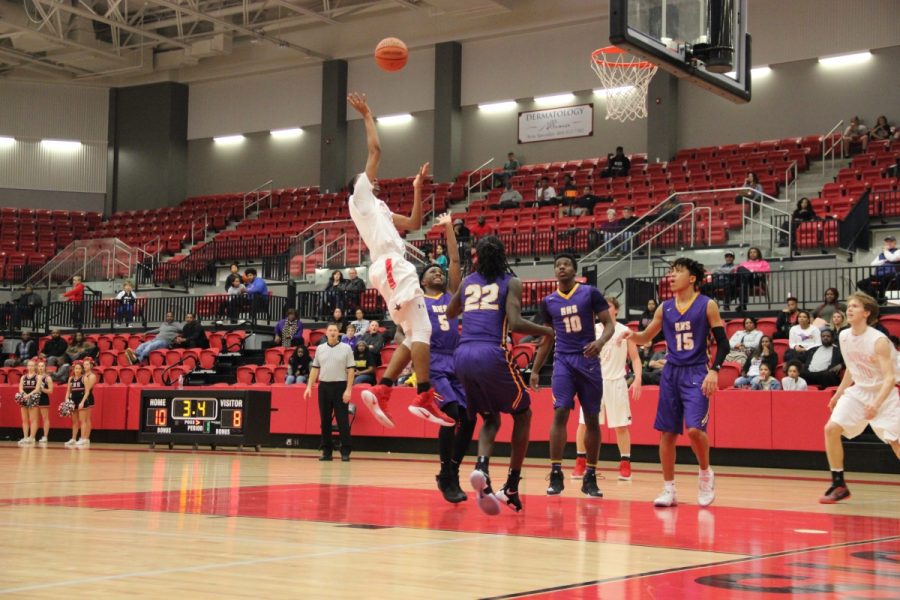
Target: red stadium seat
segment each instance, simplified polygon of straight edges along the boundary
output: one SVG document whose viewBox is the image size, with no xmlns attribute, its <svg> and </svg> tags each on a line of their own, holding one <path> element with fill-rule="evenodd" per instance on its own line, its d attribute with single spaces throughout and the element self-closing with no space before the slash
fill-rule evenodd
<svg viewBox="0 0 900 600">
<path fill-rule="evenodd" d="M 118 370 L 119 383 L 126 385 L 132 385 L 136 380 L 136 367 L 119 367 Z"/>
<path fill-rule="evenodd" d="M 117 364 L 117 353 L 106 351 L 101 351 L 98 356 L 98 360 L 99 366 L 106 368 L 111 367 Z"/>
<path fill-rule="evenodd" d="M 278 384 L 284 384 L 288 373 L 288 366 L 278 366 L 273 369 L 273 383 Z"/>
<path fill-rule="evenodd" d="M 271 366 L 277 366 L 283 364 L 283 352 L 281 347 L 274 347 L 266 350 L 264 357 L 265 364 Z"/>
<path fill-rule="evenodd" d="M 116 384 L 119 380 L 119 376 L 117 368 L 113 367 L 102 369 L 102 382 L 105 384 Z"/>
<path fill-rule="evenodd" d="M 718 377 L 718 389 L 724 389 L 733 387 L 735 381 L 740 375 L 740 369 L 732 363 L 725 363 L 720 369 Z"/>
<path fill-rule="evenodd" d="M 253 380 L 254 374 L 256 367 L 252 365 L 243 365 L 238 368 L 236 374 L 236 379 L 238 384 L 252 384 Z"/>
<path fill-rule="evenodd" d="M 222 351 L 224 339 L 224 334 L 220 332 L 208 332 L 208 340 L 211 351 L 212 350 Z"/>
<path fill-rule="evenodd" d="M 135 372 L 135 379 L 138 385 L 149 385 L 153 380 L 153 369 L 149 367 L 138 367 Z"/>
<path fill-rule="evenodd" d="M 150 367 L 161 367 L 166 364 L 166 358 L 167 350 L 155 350 L 150 353 L 148 360 Z"/>
<path fill-rule="evenodd" d="M 273 383 L 274 375 L 273 369 L 267 366 L 257 366 L 255 369 L 255 383 L 258 385 L 270 385 Z"/>
<path fill-rule="evenodd" d="M 215 365 L 216 358 L 219 352 L 216 350 L 210 348 L 201 350 L 199 360 L 200 364 L 200 368 L 208 370 L 213 369 Z"/>
</svg>

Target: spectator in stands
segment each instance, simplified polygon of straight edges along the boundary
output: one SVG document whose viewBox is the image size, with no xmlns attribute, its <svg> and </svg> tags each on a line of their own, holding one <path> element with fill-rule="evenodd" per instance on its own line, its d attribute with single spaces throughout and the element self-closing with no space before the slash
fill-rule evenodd
<svg viewBox="0 0 900 600">
<path fill-rule="evenodd" d="M 360 338 L 365 341 L 370 351 L 375 354 L 379 354 L 386 343 L 386 335 L 380 332 L 380 326 L 379 321 L 371 320 L 365 333 Z"/>
<path fill-rule="evenodd" d="M 127 327 L 131 327 L 135 311 L 137 301 L 137 297 L 134 291 L 132 282 L 126 280 L 123 284 L 123 289 L 117 294 L 115 298 L 117 302 L 117 318 L 120 323 L 124 322 Z"/>
<path fill-rule="evenodd" d="M 303 345 L 303 325 L 298 316 L 297 311 L 293 308 L 288 308 L 286 312 L 286 317 L 278 321 L 274 329 L 274 342 L 276 346 L 289 347 Z"/>
<path fill-rule="evenodd" d="M 844 312 L 847 308 L 838 301 L 839 292 L 835 287 L 830 287 L 825 290 L 823 302 L 814 310 L 812 315 L 814 319 L 821 319 L 826 322 L 826 326 L 831 320 L 832 315 L 836 311 Z"/>
<path fill-rule="evenodd" d="M 742 185 L 745 190 L 736 196 L 735 200 L 737 204 L 742 204 L 745 200 L 752 201 L 762 201 L 763 197 L 762 195 L 763 189 L 755 172 L 748 172 Z M 750 206 L 746 211 L 749 215 L 756 211 L 751 202 Z"/>
<path fill-rule="evenodd" d="M 734 272 L 736 268 L 734 264 L 734 253 L 728 250 L 724 255 L 724 263 L 720 266 L 713 270 L 709 283 L 705 283 L 701 288 L 703 294 L 715 299 L 722 298 L 722 306 L 724 310 L 730 310 L 730 303 L 734 300 L 736 288 Z"/>
<path fill-rule="evenodd" d="M 845 129 L 842 137 L 843 143 L 844 156 L 850 156 L 852 147 L 858 145 L 864 153 L 868 144 L 867 126 L 862 125 L 858 116 L 854 116 L 849 124 Z"/>
<path fill-rule="evenodd" d="M 181 333 L 176 336 L 172 346 L 178 348 L 188 348 L 205 349 L 209 347 L 209 342 L 202 324 L 196 319 L 194 313 L 185 313 L 185 322 L 182 328 Z"/>
<path fill-rule="evenodd" d="M 73 326 L 77 329 L 81 329 L 83 322 L 83 307 L 85 287 L 82 282 L 81 275 L 74 275 L 72 279 L 72 288 L 61 295 L 70 303 L 71 309 L 70 315 Z"/>
<path fill-rule="evenodd" d="M 344 308 L 344 294 L 345 284 L 343 274 L 339 269 L 332 272 L 328 283 L 325 289 L 325 298 L 328 311 L 332 311 L 336 308 Z"/>
<path fill-rule="evenodd" d="M 165 321 L 161 323 L 159 328 L 147 332 L 147 334 L 155 334 L 156 338 L 142 343 L 135 349 L 127 348 L 125 352 L 131 364 L 144 363 L 148 360 L 149 354 L 155 350 L 159 350 L 171 348 L 176 339 L 182 332 L 183 326 L 175 321 L 173 312 L 170 311 L 165 314 Z"/>
<path fill-rule="evenodd" d="M 434 256 L 433 262 L 439 265 L 446 274 L 449 267 L 449 261 L 444 248 L 442 244 L 439 243 L 435 245 Z"/>
<path fill-rule="evenodd" d="M 622 218 L 619 220 L 620 234 L 623 238 L 624 243 L 622 252 L 629 253 L 633 251 L 633 238 L 638 230 L 636 224 L 640 219 L 634 215 L 634 209 L 630 206 L 626 206 L 622 208 Z"/>
<path fill-rule="evenodd" d="M 342 331 L 346 329 L 346 327 L 349 322 L 345 316 L 341 308 L 338 307 L 333 310 L 330 321 L 337 323 Z"/>
<path fill-rule="evenodd" d="M 493 174 L 493 187 L 508 187 L 510 183 L 511 178 L 516 175 L 520 165 L 513 152 L 509 152 L 507 156 L 507 161 L 504 163 L 502 172 Z"/>
<path fill-rule="evenodd" d="M 873 275 L 867 279 L 860 280 L 857 284 L 858 289 L 865 292 L 878 300 L 880 304 L 886 304 L 886 293 L 889 287 L 896 282 L 897 276 L 896 266 L 900 259 L 900 251 L 897 247 L 897 240 L 892 234 L 884 238 L 882 251 L 873 259 L 869 266 L 876 267 Z"/>
<path fill-rule="evenodd" d="M 759 366 L 759 375 L 751 386 L 751 390 L 766 391 L 777 391 L 781 390 L 780 382 L 774 377 L 772 375 L 772 369 L 766 364 L 764 363 Z"/>
<path fill-rule="evenodd" d="M 891 135 L 891 127 L 888 122 L 886 116 L 882 115 L 877 118 L 876 123 L 869 132 L 868 135 L 870 141 L 879 141 L 889 139 Z"/>
<path fill-rule="evenodd" d="M 749 296 L 758 288 L 764 290 L 768 284 L 768 274 L 771 270 L 769 263 L 763 258 L 761 250 L 757 247 L 750 247 L 747 255 L 747 259 L 735 269 L 740 288 L 740 305 L 737 310 L 742 311 L 746 310 Z"/>
<path fill-rule="evenodd" d="M 846 320 L 845 313 L 840 310 L 835 310 L 832 315 L 831 321 L 827 327 L 832 331 L 834 335 L 835 343 L 839 343 L 838 333 L 849 326 Z"/>
<path fill-rule="evenodd" d="M 370 322 L 367 318 L 366 320 L 363 310 L 360 308 L 355 309 L 355 319 L 350 323 L 354 325 L 357 332 L 367 332 Z"/>
<path fill-rule="evenodd" d="M 226 308 L 231 324 L 236 324 L 240 313 L 245 303 L 245 299 L 246 289 L 242 281 L 242 276 L 235 278 L 230 278 L 231 286 L 228 290 L 227 295 Z M 222 325 L 222 321 L 218 321 L 216 325 Z"/>
<path fill-rule="evenodd" d="M 359 339 L 356 343 L 354 349 L 354 357 L 356 373 L 354 384 L 375 384 L 375 373 L 377 364 L 374 357 L 363 340 Z"/>
<path fill-rule="evenodd" d="M 639 319 L 639 331 L 643 331 L 653 319 L 658 307 L 658 303 L 656 299 L 652 298 L 647 301 L 646 309 L 642 313 Z M 654 343 L 664 340 L 664 336 L 661 331 L 652 341 Z"/>
<path fill-rule="evenodd" d="M 504 191 L 499 198 L 499 208 L 504 210 L 507 209 L 514 209 L 519 208 L 523 200 L 521 193 L 514 189 L 511 183 L 507 183 Z"/>
<path fill-rule="evenodd" d="M 744 360 L 741 372 L 741 376 L 736 379 L 734 385 L 735 388 L 750 388 L 759 376 L 760 372 L 760 366 L 764 364 L 769 367 L 770 372 L 774 372 L 778 363 L 778 356 L 774 349 L 772 341 L 769 336 L 762 336 L 758 347 Z"/>
<path fill-rule="evenodd" d="M 13 301 L 9 302 L 3 307 L 2 322 L 0 325 L 4 330 L 9 322 L 11 331 L 18 330 L 23 320 L 33 321 L 36 309 L 43 305 L 43 301 L 39 295 L 34 292 L 31 285 L 26 285 L 22 294 Z"/>
<path fill-rule="evenodd" d="M 455 234 L 458 242 L 468 241 L 472 236 L 472 232 L 465 225 L 463 220 L 458 218 L 453 221 L 453 225 Z"/>
<path fill-rule="evenodd" d="M 630 159 L 624 154 L 624 150 L 622 146 L 618 146 L 614 155 L 611 154 L 607 155 L 608 161 L 607 168 L 601 173 L 601 177 L 628 177 L 631 165 Z"/>
<path fill-rule="evenodd" d="M 232 263 L 230 266 L 230 271 L 225 279 L 224 286 L 226 293 L 231 289 L 234 283 L 234 280 L 238 280 L 239 283 L 243 284 L 243 278 L 239 271 L 240 267 L 237 263 Z"/>
<path fill-rule="evenodd" d="M 662 371 L 667 361 L 667 350 L 664 348 L 653 353 L 643 366 L 642 371 L 642 385 L 660 385 Z"/>
<path fill-rule="evenodd" d="M 31 337 L 31 333 L 27 331 L 23 331 L 21 335 L 21 339 L 16 346 L 14 356 L 5 360 L 4 367 L 15 367 L 26 363 L 37 356 L 38 350 L 36 341 Z"/>
<path fill-rule="evenodd" d="M 672 224 L 679 220 L 683 211 L 683 206 L 676 197 L 671 197 L 660 205 L 654 210 L 646 214 L 643 218 L 639 219 L 648 222 L 656 219 L 659 223 Z"/>
<path fill-rule="evenodd" d="M 50 339 L 44 345 L 38 356 L 46 361 L 47 366 L 62 366 L 66 361 L 66 351 L 68 346 L 59 329 L 52 329 Z"/>
<path fill-rule="evenodd" d="M 571 216 L 571 210 L 578 196 L 578 190 L 571 175 L 569 174 L 565 174 L 563 183 L 559 191 L 556 201 L 561 207 L 560 216 L 566 216 L 563 212 L 568 208 L 568 212 Z"/>
<path fill-rule="evenodd" d="M 604 202 L 611 202 L 613 198 L 607 197 L 601 197 L 593 193 L 591 186 L 587 185 L 583 187 L 582 195 L 578 197 L 575 203 L 578 208 L 584 209 L 585 212 L 580 214 L 594 214 L 594 209 L 597 203 Z"/>
<path fill-rule="evenodd" d="M 809 351 L 821 345 L 821 334 L 820 330 L 811 324 L 811 317 L 809 312 L 801 309 L 798 313 L 798 323 L 790 329 L 788 348 L 785 352 L 784 358 L 785 362 L 789 362 L 793 360 L 804 362 Z"/>
<path fill-rule="evenodd" d="M 743 321 L 744 329 L 736 331 L 731 337 L 729 341 L 730 351 L 726 357 L 726 361 L 731 362 L 737 362 L 743 364 L 747 358 L 759 348 L 763 333 L 756 328 L 756 320 L 752 317 L 746 316 Z"/>
<path fill-rule="evenodd" d="M 552 205 L 557 203 L 557 195 L 556 191 L 549 183 L 548 177 L 542 177 L 537 185 L 535 193 L 535 206 L 539 207 Z"/>
<path fill-rule="evenodd" d="M 603 234 L 604 244 L 604 252 L 608 253 L 614 251 L 616 255 L 621 254 L 621 248 L 617 248 L 619 240 L 617 239 L 620 229 L 619 221 L 617 217 L 617 213 L 615 208 L 609 208 L 606 212 L 607 220 L 600 227 Z"/>
<path fill-rule="evenodd" d="M 781 380 L 782 390 L 787 391 L 806 391 L 808 387 L 806 382 L 800 375 L 800 371 L 801 365 L 796 362 L 792 362 L 786 365 L 786 376 Z"/>
<path fill-rule="evenodd" d="M 346 306 L 349 311 L 350 306 L 354 308 L 361 303 L 361 298 L 367 287 L 365 282 L 358 275 L 357 268 L 351 267 L 348 271 L 348 277 L 344 282 L 344 287 L 346 299 Z"/>
<path fill-rule="evenodd" d="M 471 228 L 471 235 L 476 239 L 492 234 L 493 230 L 492 226 L 488 225 L 484 215 L 480 215 L 477 219 L 477 224 Z"/>
<path fill-rule="evenodd" d="M 816 220 L 817 216 L 811 203 L 808 197 L 801 197 L 799 200 L 792 214 L 792 220 L 796 222 L 811 221 Z"/>
<path fill-rule="evenodd" d="M 834 334 L 830 329 L 826 329 L 821 332 L 821 344 L 813 349 L 806 353 L 804 365 L 801 370 L 801 376 L 810 385 L 817 385 L 822 388 L 839 385 L 841 379 L 840 374 L 844 366 L 842 355 L 839 347 L 834 342 Z"/>
<path fill-rule="evenodd" d="M 307 400 L 311 399 L 312 392 L 321 372 L 321 380 L 318 387 L 318 401 L 320 414 L 322 454 L 319 461 L 331 461 L 333 451 L 332 428 L 332 420 L 336 419 L 340 433 L 342 461 L 349 461 L 351 448 L 349 417 L 349 406 L 355 370 L 355 363 L 352 349 L 339 341 L 340 331 L 336 323 L 329 323 L 326 332 L 327 343 L 318 346 L 315 356 L 311 364 L 309 379 L 304 395 Z"/>
<path fill-rule="evenodd" d="M 303 383 L 307 381 L 309 375 L 310 361 L 309 350 L 302 344 L 295 348 L 288 361 L 288 374 L 285 381 L 286 384 Z"/>
<path fill-rule="evenodd" d="M 773 335 L 773 339 L 789 339 L 790 329 L 797 324 L 798 310 L 798 299 L 793 296 L 789 296 L 786 300 L 786 308 L 782 309 L 776 320 L 776 330 Z"/>
<path fill-rule="evenodd" d="M 341 342 L 348 344 L 351 348 L 355 347 L 356 343 L 359 339 L 354 325 L 351 323 L 346 326 L 346 330 L 345 334 L 341 337 Z"/>
<path fill-rule="evenodd" d="M 250 305 L 251 313 L 251 317 L 254 321 L 259 313 L 265 313 L 267 309 L 269 292 L 266 284 L 263 278 L 257 276 L 257 271 L 253 268 L 247 268 L 244 273 L 246 292 Z"/>
</svg>

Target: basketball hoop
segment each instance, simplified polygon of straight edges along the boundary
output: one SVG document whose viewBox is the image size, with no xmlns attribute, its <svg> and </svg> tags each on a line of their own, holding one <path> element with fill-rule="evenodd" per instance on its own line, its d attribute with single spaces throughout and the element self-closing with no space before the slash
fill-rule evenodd
<svg viewBox="0 0 900 600">
<path fill-rule="evenodd" d="M 603 85 L 607 100 L 607 119 L 614 119 L 623 122 L 647 117 L 646 99 L 649 82 L 657 71 L 657 65 L 637 58 L 614 45 L 593 51 L 591 58 L 591 66 Z"/>
</svg>

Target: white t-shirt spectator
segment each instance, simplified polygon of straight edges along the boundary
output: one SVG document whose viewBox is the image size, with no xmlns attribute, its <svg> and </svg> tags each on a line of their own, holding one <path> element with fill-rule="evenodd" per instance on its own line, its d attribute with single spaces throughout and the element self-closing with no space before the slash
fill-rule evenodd
<svg viewBox="0 0 900 600">
<path fill-rule="evenodd" d="M 789 333 L 789 347 L 793 349 L 798 346 L 802 346 L 807 350 L 817 347 L 821 345 L 820 331 L 818 328 L 811 325 L 806 329 L 802 329 L 799 324 L 792 326 Z"/>
<path fill-rule="evenodd" d="M 787 391 L 807 391 L 807 384 L 805 380 L 801 377 L 794 379 L 786 376 L 781 380 L 782 386 L 782 390 Z"/>
</svg>

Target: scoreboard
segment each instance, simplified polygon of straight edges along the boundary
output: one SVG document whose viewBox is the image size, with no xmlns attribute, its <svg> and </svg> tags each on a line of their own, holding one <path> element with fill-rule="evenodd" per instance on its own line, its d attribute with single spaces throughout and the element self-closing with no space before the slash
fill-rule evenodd
<svg viewBox="0 0 900 600">
<path fill-rule="evenodd" d="M 142 390 L 139 420 L 139 442 L 149 442 L 153 448 L 156 443 L 167 443 L 170 448 L 176 444 L 222 446 L 255 446 L 258 452 L 261 445 L 269 442 L 271 407 L 271 396 L 269 392 L 240 390 L 183 390 Z"/>
</svg>

